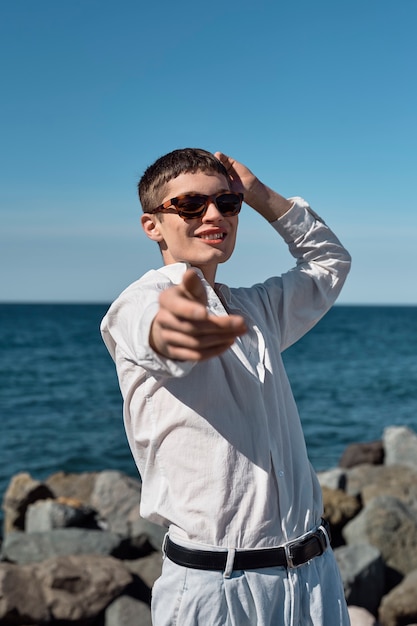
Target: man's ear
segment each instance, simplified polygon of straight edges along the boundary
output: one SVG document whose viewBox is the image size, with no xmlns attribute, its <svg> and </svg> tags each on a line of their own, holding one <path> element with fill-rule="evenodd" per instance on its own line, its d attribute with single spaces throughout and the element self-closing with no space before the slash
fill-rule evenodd
<svg viewBox="0 0 417 626">
<path fill-rule="evenodd" d="M 144 213 L 141 217 L 141 224 L 144 231 L 148 238 L 159 243 L 164 239 L 159 229 L 159 222 L 156 216 L 152 214 L 148 213 Z"/>
</svg>

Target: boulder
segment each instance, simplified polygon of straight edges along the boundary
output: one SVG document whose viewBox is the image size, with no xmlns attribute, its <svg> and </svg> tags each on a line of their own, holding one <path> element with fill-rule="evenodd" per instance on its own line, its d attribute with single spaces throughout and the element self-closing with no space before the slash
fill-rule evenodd
<svg viewBox="0 0 417 626">
<path fill-rule="evenodd" d="M 4 523 L 4 534 L 14 531 L 24 529 L 26 511 L 29 505 L 38 500 L 45 499 L 53 497 L 53 494 L 47 485 L 39 481 L 35 480 L 27 473 L 20 473 L 12 477 L 3 499 Z"/>
<path fill-rule="evenodd" d="M 391 496 L 379 496 L 370 501 L 367 505 L 354 519 L 347 523 L 342 532 L 348 545 L 369 543 L 379 550 L 386 564 L 395 572 L 405 575 L 417 568 L 417 518 L 403 502 Z"/>
<path fill-rule="evenodd" d="M 402 465 L 377 466 L 367 465 L 360 465 L 347 471 L 346 492 L 352 495 L 359 497 L 364 505 L 376 496 L 385 495 L 391 495 L 403 501 L 403 502 L 417 511 L 417 473 L 416 469 Z"/>
<path fill-rule="evenodd" d="M 147 587 L 151 589 L 157 579 L 161 574 L 163 559 L 162 552 L 153 552 L 153 553 L 145 557 L 138 559 L 124 561 L 124 565 L 130 572 L 140 578 Z"/>
<path fill-rule="evenodd" d="M 105 613 L 105 617 L 104 626 L 131 626 L 135 624 L 138 626 L 152 626 L 151 613 L 149 605 L 137 599 L 127 595 L 123 595 L 115 600 L 107 609 Z"/>
<path fill-rule="evenodd" d="M 385 465 L 405 465 L 417 469 L 417 434 L 407 427 L 392 426 L 385 429 L 383 435 L 383 442 L 385 453 Z"/>
<path fill-rule="evenodd" d="M 139 510 L 141 491 L 141 480 L 132 478 L 118 471 L 109 470 L 101 472 L 97 477 L 91 495 L 90 504 L 106 522 L 108 530 L 127 536 L 131 535 L 131 526 L 140 516 Z"/>
<path fill-rule="evenodd" d="M 384 448 L 381 440 L 367 443 L 353 443 L 346 448 L 339 461 L 339 467 L 344 468 L 350 468 L 361 464 L 365 464 L 379 465 L 383 463 L 384 459 Z"/>
<path fill-rule="evenodd" d="M 55 556 L 62 556 L 88 554 L 106 555 L 121 558 L 137 557 L 141 554 L 135 553 L 126 539 L 112 532 L 72 528 L 56 529 L 46 532 L 30 533 L 17 532 L 9 533 L 5 538 L 1 548 L 0 559 L 20 564 L 40 562 Z"/>
<path fill-rule="evenodd" d="M 89 623 L 131 584 L 132 576 L 117 559 L 89 554 L 89 556 L 81 556 L 59 557 L 42 562 L 44 563 L 19 566 L 8 563 L 0 563 L 0 623 L 6 625 L 52 624 L 59 623 L 83 625 Z"/>
<path fill-rule="evenodd" d="M 341 530 L 348 521 L 355 517 L 360 510 L 361 506 L 357 498 L 347 494 L 341 490 L 336 490 L 322 487 L 323 502 L 324 510 L 324 518 L 329 522 L 331 527 L 332 543 L 333 547 L 337 547 L 343 543 L 341 536 Z"/>
<path fill-rule="evenodd" d="M 376 548 L 367 544 L 355 544 L 357 545 L 345 546 L 335 549 L 335 555 L 339 568 L 344 586 L 345 596 L 347 603 L 353 605 L 363 608 L 375 615 L 384 592 L 385 586 L 385 566 L 380 553 Z"/>
<path fill-rule="evenodd" d="M 33 567 L 20 567 L 11 563 L 0 563 L 0 624 L 9 625 L 25 625 L 41 623 L 48 623 L 50 617 L 50 613 L 46 603 L 41 582 L 33 574 Z"/>
<path fill-rule="evenodd" d="M 361 607 L 352 606 L 348 606 L 348 611 L 351 623 L 351 626 L 380 626 L 376 621 L 374 616 L 365 609 Z"/>
<path fill-rule="evenodd" d="M 56 498 L 65 498 L 74 499 L 83 504 L 89 505 L 96 480 L 99 473 L 97 472 L 69 473 L 63 472 L 58 472 L 51 475 L 45 482 Z"/>
<path fill-rule="evenodd" d="M 40 500 L 28 506 L 25 518 L 25 531 L 28 533 L 49 531 L 58 528 L 77 527 L 82 528 L 99 529 L 97 519 L 97 512 L 92 508 L 82 504 L 78 501 L 69 499 L 65 500 L 61 498 L 57 500 Z"/>
<path fill-rule="evenodd" d="M 417 596 L 416 592 L 417 586 L 417 570 L 414 570 L 405 577 L 400 584 L 390 591 L 382 600 L 379 611 L 379 620 L 383 626 L 394 626 L 411 625 L 417 622 Z"/>
<path fill-rule="evenodd" d="M 331 489 L 338 489 L 345 490 L 346 482 L 346 471 L 339 467 L 328 470 L 319 472 L 318 471 L 317 476 L 321 487 L 325 487 Z"/>
<path fill-rule="evenodd" d="M 168 529 L 155 524 L 138 516 L 136 519 L 131 522 L 130 529 L 130 533 L 131 537 L 136 539 L 136 542 L 142 543 L 144 546 L 147 541 L 153 550 L 160 551 L 162 547 L 163 541 Z"/>
</svg>

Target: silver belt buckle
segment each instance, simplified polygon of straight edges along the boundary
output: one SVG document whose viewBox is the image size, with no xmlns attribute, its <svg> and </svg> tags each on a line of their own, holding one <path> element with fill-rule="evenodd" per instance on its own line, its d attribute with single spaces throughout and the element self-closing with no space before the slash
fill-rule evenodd
<svg viewBox="0 0 417 626">
<path fill-rule="evenodd" d="M 298 565 L 293 562 L 293 556 L 291 552 L 291 547 L 299 543 L 299 541 L 294 541 L 288 543 L 284 545 L 284 549 L 286 557 L 287 563 L 287 568 L 294 569 L 298 567 L 303 564 L 298 564 Z"/>
</svg>

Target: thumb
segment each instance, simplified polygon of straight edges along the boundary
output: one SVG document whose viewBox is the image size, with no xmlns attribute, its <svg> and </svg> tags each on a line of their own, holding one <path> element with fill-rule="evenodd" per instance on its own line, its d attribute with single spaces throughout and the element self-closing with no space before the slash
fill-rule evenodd
<svg viewBox="0 0 417 626">
<path fill-rule="evenodd" d="M 182 282 L 186 297 L 190 299 L 200 303 L 205 306 L 207 305 L 207 297 L 205 289 L 203 284 L 196 272 L 189 268 L 184 274 Z"/>
</svg>

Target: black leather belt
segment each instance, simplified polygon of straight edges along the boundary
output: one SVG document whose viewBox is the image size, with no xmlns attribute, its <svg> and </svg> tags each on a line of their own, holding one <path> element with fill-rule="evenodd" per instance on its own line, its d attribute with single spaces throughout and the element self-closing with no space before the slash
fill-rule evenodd
<svg viewBox="0 0 417 626">
<path fill-rule="evenodd" d="M 328 523 L 322 519 L 322 526 L 302 539 L 290 542 L 281 547 L 250 550 L 236 550 L 233 563 L 233 570 L 246 570 L 280 566 L 288 568 L 298 567 L 315 557 L 323 554 L 327 547 L 330 536 Z M 212 551 L 186 548 L 174 543 L 167 537 L 165 548 L 165 554 L 172 561 L 179 565 L 196 569 L 225 571 L 228 551 Z"/>
</svg>

